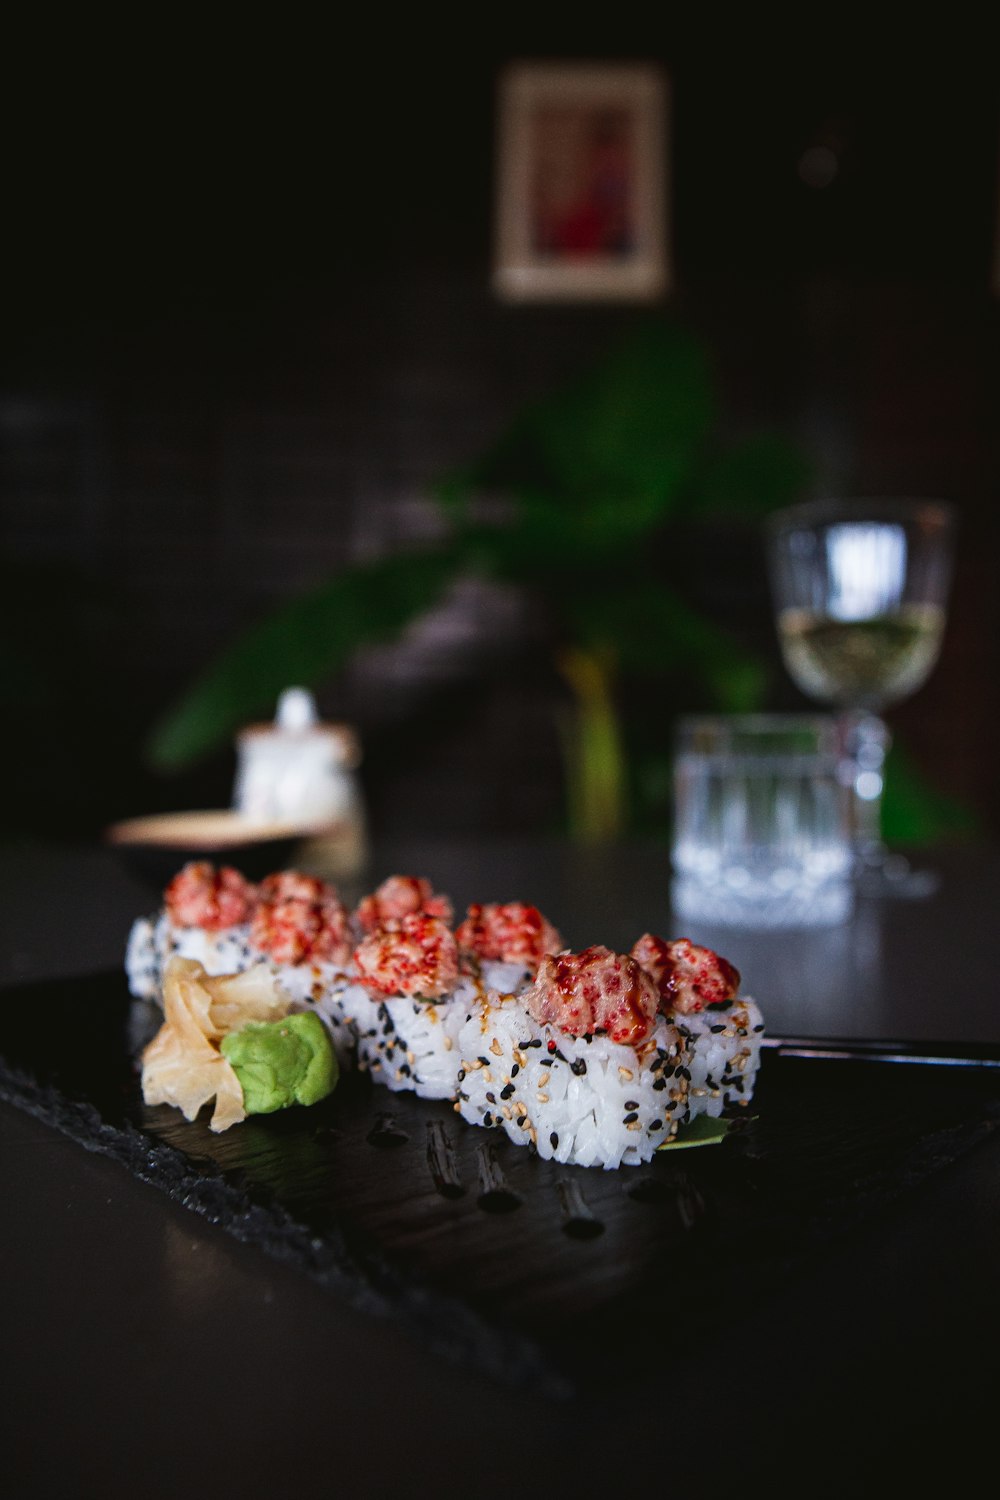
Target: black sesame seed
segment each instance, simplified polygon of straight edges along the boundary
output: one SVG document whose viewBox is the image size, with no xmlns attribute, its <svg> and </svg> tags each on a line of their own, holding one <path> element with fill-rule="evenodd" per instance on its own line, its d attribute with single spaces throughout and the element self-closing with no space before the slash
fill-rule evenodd
<svg viewBox="0 0 1000 1500">
<path fill-rule="evenodd" d="M 526 1042 L 520 1050 L 524 1050 L 528 1048 L 540 1048 L 542 1045 L 542 1040 L 539 1038 L 533 1038 Z"/>
<path fill-rule="evenodd" d="M 649 1130 L 652 1131 L 657 1131 L 663 1128 L 663 1121 L 660 1119 L 655 1119 L 650 1123 Z"/>
<path fill-rule="evenodd" d="M 486 1094 L 487 1099 L 491 1104 L 496 1105 L 496 1096 L 491 1092 L 489 1090 Z"/>
<path fill-rule="evenodd" d="M 581 1058 L 573 1061 L 570 1066 L 574 1075 L 579 1076 L 586 1074 L 587 1070 L 587 1065 L 585 1060 Z"/>
<path fill-rule="evenodd" d="M 490 1065 L 490 1059 L 484 1056 L 480 1055 L 478 1059 L 482 1066 L 488 1068 Z"/>
<path fill-rule="evenodd" d="M 588 1032 L 589 1033 L 585 1033 L 583 1039 L 588 1045 L 592 1042 L 593 1038 L 593 1034 Z"/>
<path fill-rule="evenodd" d="M 493 1124 L 493 1117 L 490 1111 L 486 1111 L 483 1116 L 483 1123 L 486 1128 L 491 1128 Z"/>
<path fill-rule="evenodd" d="M 754 1025 L 753 1030 L 755 1033 L 764 1031 L 765 1027 L 764 1023 L 759 1023 Z"/>
<path fill-rule="evenodd" d="M 639 1101 L 631 1100 L 626 1100 L 624 1106 L 628 1110 L 638 1109 L 639 1105 Z"/>
<path fill-rule="evenodd" d="M 655 1079 L 652 1086 L 655 1091 L 661 1091 L 666 1088 L 666 1079 L 662 1077 Z"/>
<path fill-rule="evenodd" d="M 663 1078 L 668 1079 L 673 1076 L 676 1071 L 677 1065 L 675 1064 L 670 1064 L 663 1069 Z"/>
<path fill-rule="evenodd" d="M 623 1124 L 628 1125 L 634 1123 L 638 1118 L 637 1112 L 633 1111 L 626 1115 L 623 1119 Z"/>
<path fill-rule="evenodd" d="M 562 1063 L 568 1061 L 557 1047 L 554 1054 Z"/>
<path fill-rule="evenodd" d="M 552 1059 L 546 1058 L 540 1060 L 540 1066 L 552 1067 Z"/>
<path fill-rule="evenodd" d="M 678 1076 L 683 1078 L 690 1082 L 691 1078 L 691 1071 L 686 1067 L 681 1066 L 677 1071 Z"/>
<path fill-rule="evenodd" d="M 514 1094 L 515 1088 L 513 1084 L 507 1084 L 501 1091 L 500 1095 L 501 1099 L 506 1100 L 510 1098 Z"/>
<path fill-rule="evenodd" d="M 527 1127 L 528 1123 L 528 1120 L 526 1116 L 519 1117 L 517 1122 L 519 1127 L 523 1129 Z"/>
<path fill-rule="evenodd" d="M 517 1075 L 520 1070 L 519 1065 L 515 1063 L 512 1067 L 510 1075 L 512 1078 L 517 1076 Z"/>
<path fill-rule="evenodd" d="M 460 1069 L 457 1075 L 457 1078 L 459 1082 L 463 1081 L 466 1076 L 466 1072 L 464 1069 Z"/>
<path fill-rule="evenodd" d="M 716 1034 L 723 1032 L 726 1029 L 724 1023 L 720 1023 L 711 1026 L 709 1029 L 711 1033 Z"/>
<path fill-rule="evenodd" d="M 553 1149 L 557 1149 L 559 1142 L 559 1137 L 557 1132 L 554 1131 L 550 1133 L 550 1143 Z"/>
<path fill-rule="evenodd" d="M 403 1076 L 409 1077 L 411 1074 L 411 1068 L 406 1062 L 400 1065 L 400 1071 Z"/>
</svg>

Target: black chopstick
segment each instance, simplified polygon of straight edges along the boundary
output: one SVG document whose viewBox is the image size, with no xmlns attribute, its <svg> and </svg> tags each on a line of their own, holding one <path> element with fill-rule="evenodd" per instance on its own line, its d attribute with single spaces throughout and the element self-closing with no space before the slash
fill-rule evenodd
<svg viewBox="0 0 1000 1500">
<path fill-rule="evenodd" d="M 978 1068 L 1000 1068 L 1000 1044 L 922 1042 L 918 1043 L 886 1040 L 806 1038 L 767 1036 L 762 1039 L 762 1046 L 778 1056 L 822 1060 L 842 1060 Z"/>
</svg>

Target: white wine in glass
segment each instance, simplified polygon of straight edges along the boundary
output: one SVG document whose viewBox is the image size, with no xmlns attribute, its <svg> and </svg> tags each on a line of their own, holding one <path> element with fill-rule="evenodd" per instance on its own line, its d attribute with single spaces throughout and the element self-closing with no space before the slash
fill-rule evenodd
<svg viewBox="0 0 1000 1500">
<path fill-rule="evenodd" d="M 943 633 L 952 554 L 953 512 L 944 502 L 919 500 L 819 501 L 773 513 L 767 523 L 768 558 L 779 638 L 785 665 L 799 688 L 810 697 L 842 710 L 845 747 L 851 757 L 856 851 L 862 883 L 868 888 L 916 895 L 929 888 L 934 877 L 914 874 L 899 856 L 889 856 L 881 837 L 881 797 L 890 733 L 878 714 L 920 689 L 936 663 Z"/>
</svg>

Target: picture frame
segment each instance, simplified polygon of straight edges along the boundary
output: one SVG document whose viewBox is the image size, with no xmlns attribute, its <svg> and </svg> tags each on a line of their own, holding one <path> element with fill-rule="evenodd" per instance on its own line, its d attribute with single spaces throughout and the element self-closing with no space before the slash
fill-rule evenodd
<svg viewBox="0 0 1000 1500">
<path fill-rule="evenodd" d="M 498 82 L 496 188 L 493 284 L 496 295 L 507 301 L 650 301 L 662 296 L 671 288 L 667 227 L 668 191 L 667 123 L 669 86 L 665 73 L 653 64 L 557 63 L 510 64 Z"/>
</svg>

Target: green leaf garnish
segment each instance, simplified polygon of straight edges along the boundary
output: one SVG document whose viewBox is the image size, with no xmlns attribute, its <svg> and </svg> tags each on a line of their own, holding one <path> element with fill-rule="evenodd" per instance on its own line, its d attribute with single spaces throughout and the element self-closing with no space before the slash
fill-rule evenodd
<svg viewBox="0 0 1000 1500">
<path fill-rule="evenodd" d="M 676 1138 L 665 1142 L 656 1149 L 662 1151 L 709 1145 L 719 1143 L 728 1132 L 733 1122 L 728 1119 L 701 1115 L 681 1127 Z"/>
</svg>

